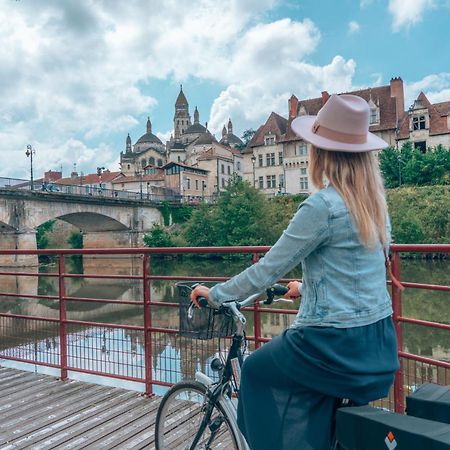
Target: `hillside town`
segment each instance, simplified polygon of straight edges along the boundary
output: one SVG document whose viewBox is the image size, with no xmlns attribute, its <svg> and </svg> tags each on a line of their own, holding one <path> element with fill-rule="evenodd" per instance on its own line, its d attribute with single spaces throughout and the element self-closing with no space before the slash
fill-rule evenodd
<svg viewBox="0 0 450 450">
<path fill-rule="evenodd" d="M 120 169 L 116 170 L 99 167 L 93 173 L 85 174 L 77 172 L 75 167 L 70 177 L 62 177 L 62 172 L 49 170 L 41 181 L 44 187 L 51 185 L 63 186 L 66 192 L 80 193 L 96 195 L 111 191 L 112 195 L 121 196 L 125 192 L 139 193 L 141 198 L 160 198 L 177 196 L 194 200 L 214 198 L 224 190 L 233 176 L 239 176 L 267 195 L 309 193 L 312 187 L 307 172 L 309 144 L 301 140 L 291 129 L 290 125 L 296 117 L 304 115 L 315 115 L 329 98 L 331 93 L 324 91 L 315 99 L 298 99 L 293 93 L 287 102 L 286 118 L 273 111 L 245 144 L 233 131 L 234 126 L 231 118 L 223 127 L 220 139 L 208 130 L 208 124 L 201 124 L 199 110 L 195 107 L 192 121 L 188 101 L 182 86 L 174 105 L 173 134 L 165 144 L 154 134 L 151 119 L 146 120 L 145 133 L 134 142 L 130 135 L 126 136 L 124 150 L 120 152 Z M 371 87 L 349 93 L 365 98 L 370 107 L 370 130 L 397 149 L 410 140 L 422 153 L 440 145 L 450 148 L 450 101 L 432 104 L 422 91 L 411 106 L 406 107 L 403 79 L 395 76 L 388 85 Z"/>
</svg>

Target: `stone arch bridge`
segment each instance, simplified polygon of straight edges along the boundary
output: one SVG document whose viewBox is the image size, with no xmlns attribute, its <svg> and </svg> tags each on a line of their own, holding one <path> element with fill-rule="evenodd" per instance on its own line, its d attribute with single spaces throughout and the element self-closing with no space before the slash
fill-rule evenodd
<svg viewBox="0 0 450 450">
<path fill-rule="evenodd" d="M 77 227 L 83 232 L 84 244 L 85 248 L 95 248 L 134 247 L 141 246 L 143 242 L 143 235 L 151 228 L 153 224 L 162 222 L 162 216 L 155 203 L 147 201 L 117 199 L 116 198 L 79 196 L 57 193 L 48 193 L 7 189 L 0 189 L 0 249 L 22 249 L 31 250 L 36 249 L 36 228 L 43 223 L 52 219 L 57 219 L 65 221 Z M 0 265 L 29 265 L 35 257 L 23 257 L 0 255 Z"/>
</svg>

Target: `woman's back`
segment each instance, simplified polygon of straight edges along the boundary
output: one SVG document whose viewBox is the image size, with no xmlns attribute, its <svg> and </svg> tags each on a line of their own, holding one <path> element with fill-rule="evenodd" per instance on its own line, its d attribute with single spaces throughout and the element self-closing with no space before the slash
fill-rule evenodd
<svg viewBox="0 0 450 450">
<path fill-rule="evenodd" d="M 294 327 L 310 325 L 321 326 L 350 327 L 366 325 L 392 314 L 391 303 L 386 284 L 385 260 L 381 243 L 377 243 L 374 248 L 368 248 L 360 242 L 359 233 L 345 204 L 339 193 L 332 186 L 319 191 L 305 201 L 315 213 L 311 217 L 317 230 L 323 230 L 319 245 L 302 260 L 303 281 L 301 306 Z"/>
</svg>

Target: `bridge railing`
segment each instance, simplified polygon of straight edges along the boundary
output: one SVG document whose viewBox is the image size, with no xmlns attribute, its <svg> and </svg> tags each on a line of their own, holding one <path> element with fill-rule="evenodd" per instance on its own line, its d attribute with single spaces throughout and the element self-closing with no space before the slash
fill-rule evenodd
<svg viewBox="0 0 450 450">
<path fill-rule="evenodd" d="M 157 391 L 159 386 L 168 386 L 181 379 L 192 377 L 199 368 L 214 375 L 209 369 L 209 362 L 220 348 L 223 355 L 229 340 L 219 340 L 204 341 L 194 340 L 179 335 L 179 302 L 173 288 L 176 282 L 198 281 L 212 283 L 227 280 L 224 276 L 168 275 L 153 273 L 150 259 L 163 255 L 223 254 L 247 254 L 255 263 L 270 247 L 208 247 L 204 248 L 150 248 L 128 249 L 42 250 L 33 251 L 0 250 L 0 254 L 36 254 L 55 257 L 59 268 L 54 274 L 12 269 L 0 269 L 0 360 L 20 362 L 57 369 L 62 379 L 82 373 L 142 383 L 148 396 Z M 404 324 L 443 330 L 450 337 L 450 324 L 402 316 L 402 294 L 395 286 L 391 286 L 395 325 L 398 337 L 398 352 L 401 364 L 391 393 L 379 405 L 398 411 L 404 411 L 404 396 L 425 380 L 449 384 L 450 362 L 443 359 L 426 357 L 406 351 L 403 344 Z M 291 309 L 257 306 L 247 309 L 249 351 L 254 350 L 287 327 L 293 321 L 298 305 Z M 85 258 L 114 256 L 137 257 L 139 268 L 133 274 L 103 273 L 72 273 L 66 269 L 67 259 L 73 255 L 81 255 Z M 69 282 L 81 282 L 83 278 L 103 282 L 115 280 L 124 285 L 129 284 L 132 295 L 115 299 L 93 296 L 69 295 L 67 287 Z M 450 244 L 440 245 L 395 245 L 391 246 L 393 274 L 401 280 L 401 254 L 413 252 L 426 253 L 450 253 Z M 119 310 L 134 311 L 140 321 L 117 320 L 117 315 L 110 310 L 106 320 L 90 320 L 73 317 L 74 303 L 85 305 L 84 310 L 113 307 L 112 311 Z M 450 292 L 450 286 L 402 281 L 407 289 Z M 37 292 L 21 289 L 21 279 L 47 278 Z M 20 304 L 32 305 L 25 311 L 19 308 Z M 56 285 L 55 291 L 48 288 L 50 281 Z M 191 269 L 195 273 L 195 261 Z M 99 258 L 97 267 L 102 264 Z"/>
<path fill-rule="evenodd" d="M 26 191 L 32 191 L 43 194 L 56 196 L 61 195 L 79 196 L 89 198 L 101 199 L 104 198 L 120 200 L 127 200 L 143 202 L 158 203 L 168 202 L 172 204 L 189 204 L 214 203 L 217 199 L 217 195 L 204 195 L 200 191 L 196 194 L 184 195 L 167 192 L 161 193 L 154 193 L 150 190 L 144 189 L 136 191 L 116 189 L 107 189 L 99 186 L 91 185 L 72 185 L 55 183 L 33 183 L 33 189 L 31 189 L 31 182 L 26 180 L 21 180 L 9 178 L 0 179 L 0 189 L 8 189 Z"/>
</svg>

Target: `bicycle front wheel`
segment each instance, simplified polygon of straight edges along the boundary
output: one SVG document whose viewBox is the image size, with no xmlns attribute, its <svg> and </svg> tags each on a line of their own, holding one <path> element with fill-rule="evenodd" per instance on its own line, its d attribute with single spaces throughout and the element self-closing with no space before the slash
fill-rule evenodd
<svg viewBox="0 0 450 450">
<path fill-rule="evenodd" d="M 207 402 L 206 393 L 206 387 L 200 383 L 193 381 L 188 382 L 180 382 L 173 386 L 164 396 L 158 410 L 155 427 L 155 438 L 156 450 L 185 450 L 190 449 L 201 425 L 205 412 Z M 238 441 L 230 422 L 234 419 L 230 419 L 220 404 L 216 404 L 205 428 L 195 448 L 208 450 L 212 449 L 239 450 Z"/>
</svg>

